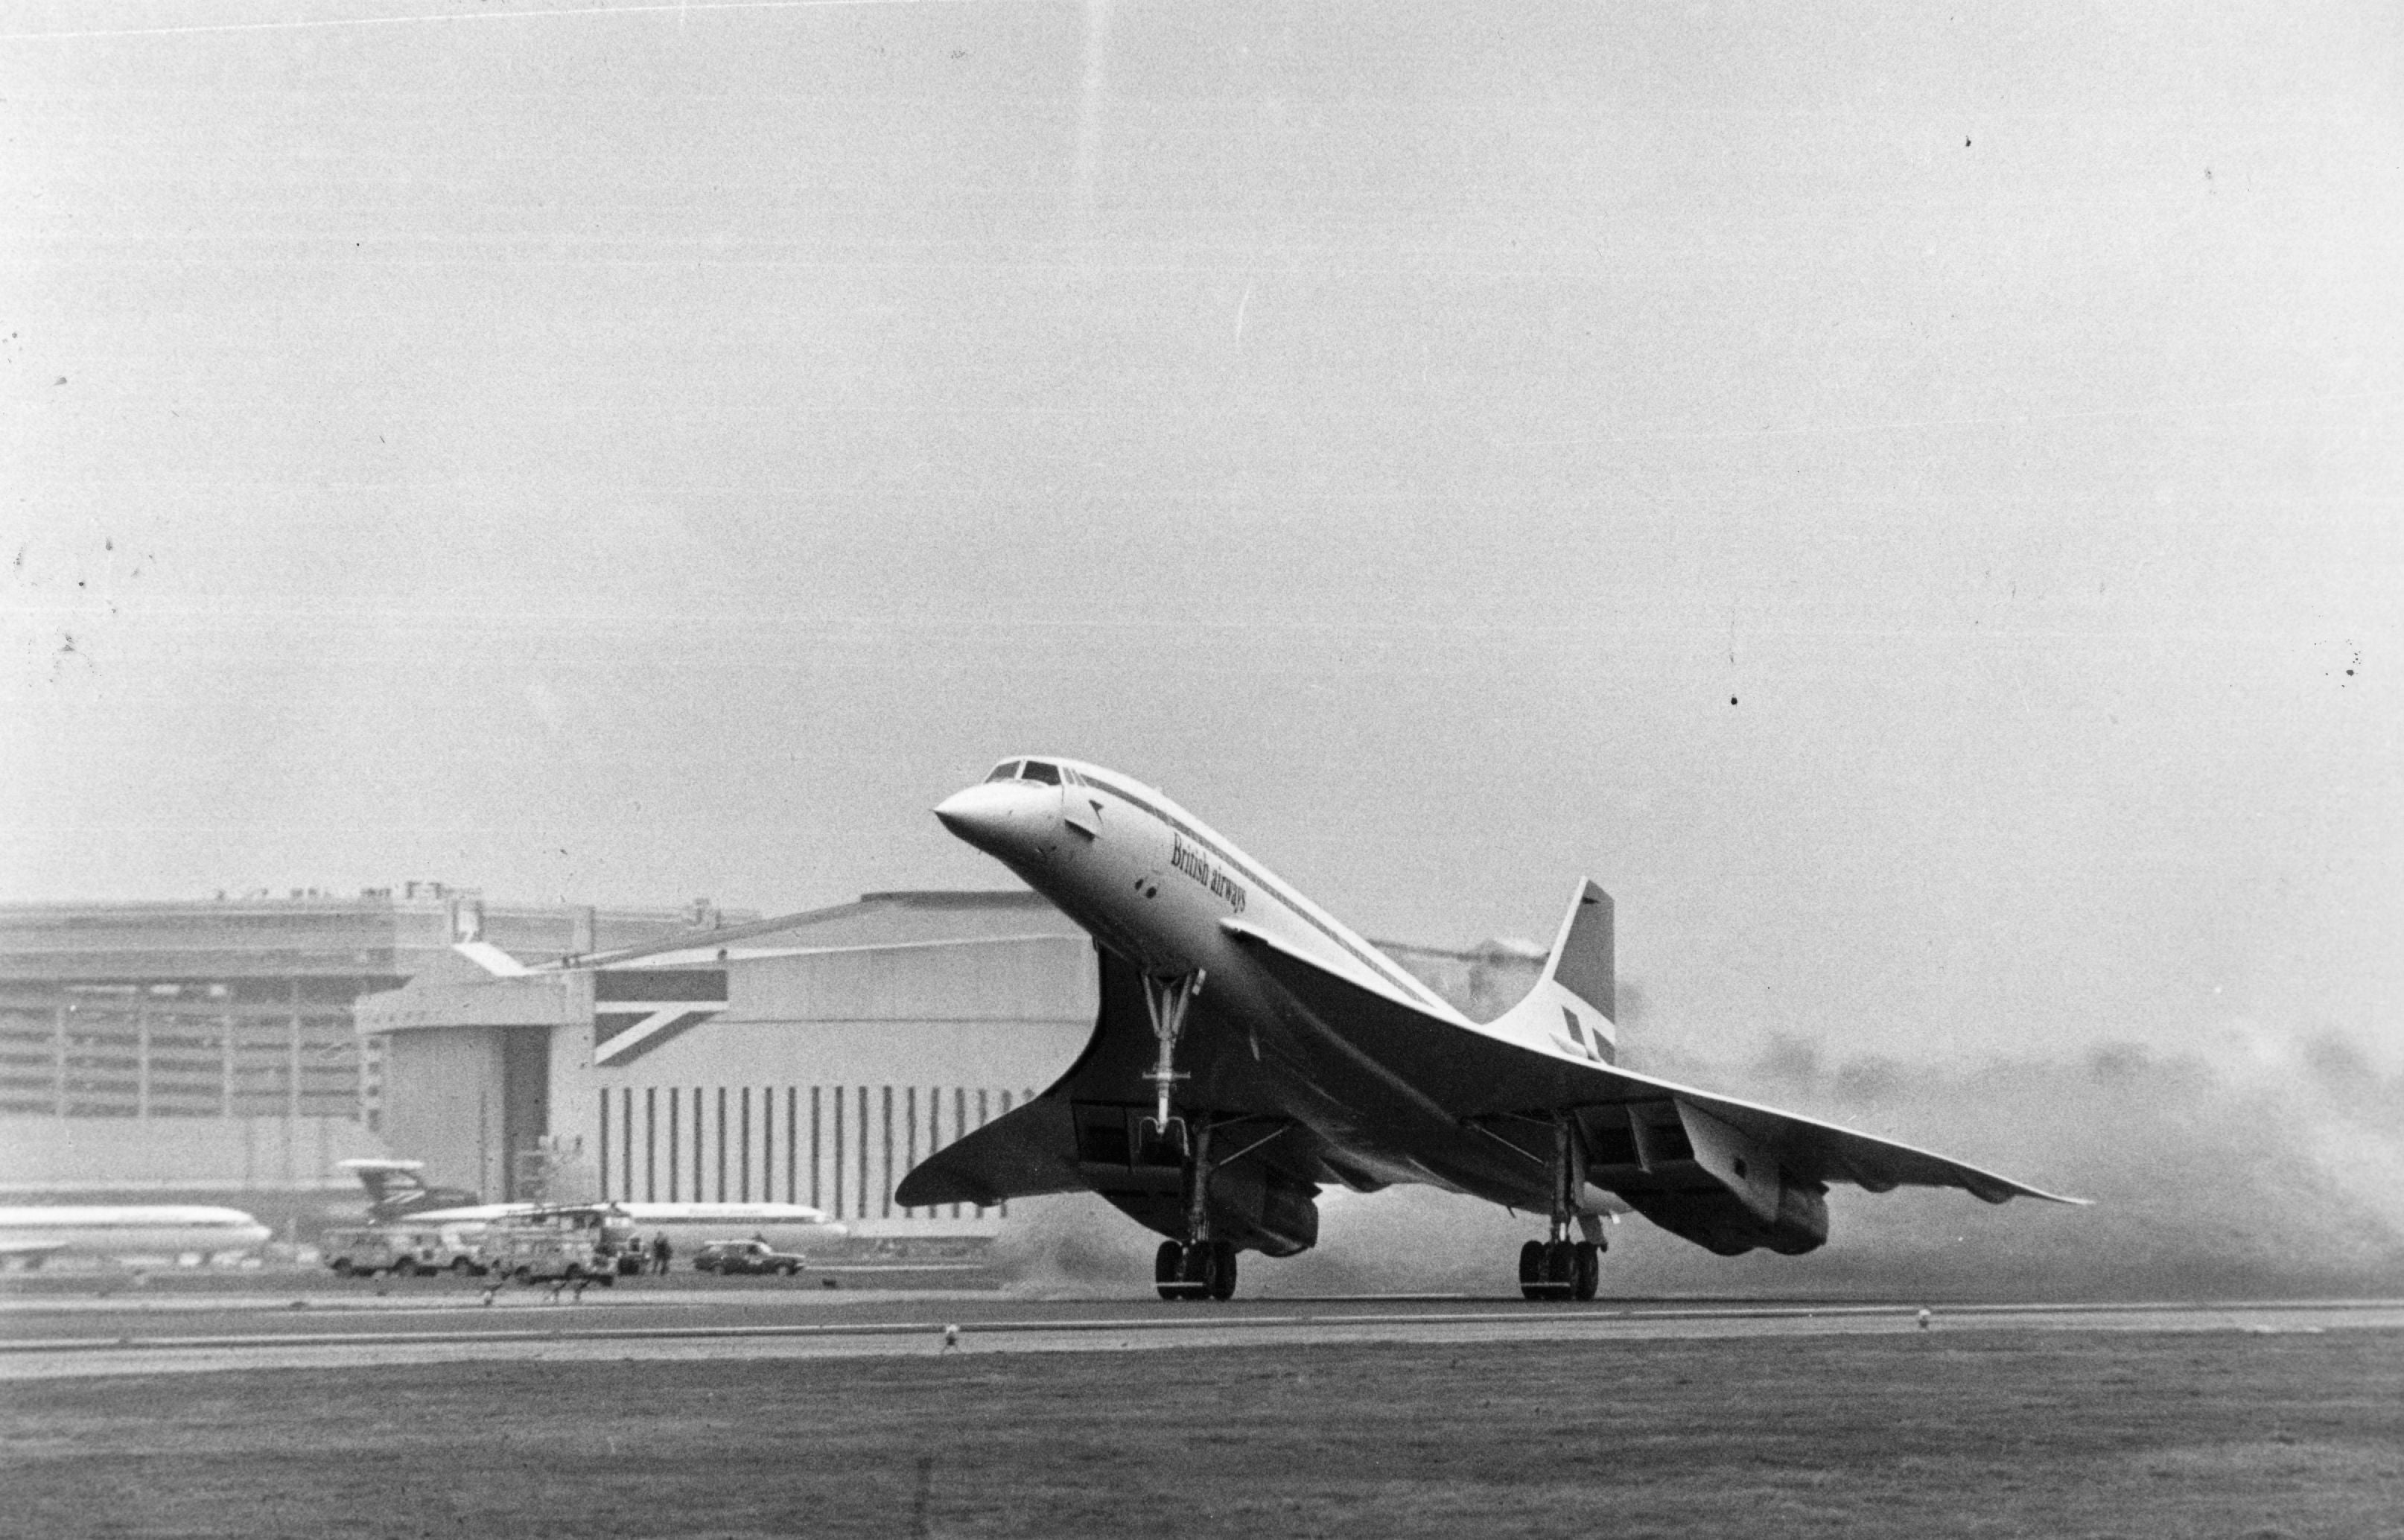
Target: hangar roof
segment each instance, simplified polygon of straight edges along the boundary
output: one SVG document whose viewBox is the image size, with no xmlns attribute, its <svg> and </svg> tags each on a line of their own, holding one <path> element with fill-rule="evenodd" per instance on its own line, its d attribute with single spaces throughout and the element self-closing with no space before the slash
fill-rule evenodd
<svg viewBox="0 0 2404 1540">
<path fill-rule="evenodd" d="M 819 953 L 1017 941 L 1086 940 L 1084 932 L 1040 895 L 1023 890 L 918 890 L 869 893 L 853 903 L 682 935 L 636 946 L 571 957 L 514 973 L 489 971 L 511 960 L 497 955 L 482 967 L 462 955 L 450 955 L 399 989 L 361 997 L 356 1008 L 356 1030 L 362 1035 L 451 1027 L 552 1027 L 590 1022 L 594 1012 L 596 974 L 750 963 Z"/>
<path fill-rule="evenodd" d="M 1026 889 L 1005 890 L 904 890 L 867 893 L 856 902 L 643 945 L 574 959 L 578 967 L 656 966 L 783 955 L 796 951 L 851 946 L 924 944 L 1036 935 L 1083 938 L 1084 932 L 1040 894 Z"/>
</svg>

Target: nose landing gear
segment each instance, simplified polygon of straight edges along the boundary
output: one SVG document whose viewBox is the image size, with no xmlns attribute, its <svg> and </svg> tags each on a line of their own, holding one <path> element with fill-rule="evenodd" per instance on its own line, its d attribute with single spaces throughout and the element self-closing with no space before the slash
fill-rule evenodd
<svg viewBox="0 0 2404 1540">
<path fill-rule="evenodd" d="M 1195 969 L 1193 973 L 1168 979 L 1145 973 L 1143 983 L 1147 1011 L 1158 1048 L 1153 1070 L 1144 1077 L 1155 1087 L 1156 1112 L 1146 1123 L 1167 1134 L 1174 1127 L 1182 1144 L 1186 1142 L 1184 1120 L 1172 1115 L 1172 1098 L 1176 1084 L 1189 1077 L 1175 1069 L 1174 1055 L 1189 1007 L 1207 981 L 1207 970 Z"/>
</svg>

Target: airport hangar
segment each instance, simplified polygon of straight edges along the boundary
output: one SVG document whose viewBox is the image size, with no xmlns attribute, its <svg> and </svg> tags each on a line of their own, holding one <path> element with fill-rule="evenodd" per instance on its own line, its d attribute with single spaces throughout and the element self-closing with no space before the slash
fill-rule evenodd
<svg viewBox="0 0 2404 1540">
<path fill-rule="evenodd" d="M 469 941 L 400 988 L 357 1001 L 356 1029 L 377 1045 L 383 1074 L 383 1133 L 394 1155 L 425 1160 L 425 1180 L 485 1195 L 662 1201 L 791 1201 L 820 1207 L 873 1239 L 992 1235 L 1007 1209 L 900 1209 L 891 1193 L 916 1161 L 1035 1095 L 1065 1072 L 1089 1040 L 1098 1004 L 1098 972 L 1091 938 L 1037 893 L 1018 890 L 872 892 L 852 903 L 654 942 L 522 973 L 509 955 Z M 1396 959 L 1473 1015 L 1497 1015 L 1535 981 L 1540 949 L 1492 941 L 1468 952 L 1382 944 Z"/>
<path fill-rule="evenodd" d="M 349 1155 L 383 1155 L 381 1063 L 354 1029 L 353 1002 L 447 959 L 463 929 L 526 959 L 624 946 L 761 917 L 697 902 L 679 910 L 489 903 L 475 889 L 412 881 L 347 896 L 310 889 L 219 895 L 207 901 L 58 902 L 0 904 L 0 1202 L 226 1204 L 252 1211 L 289 1240 L 357 1214 L 361 1190 L 334 1162 Z"/>
</svg>

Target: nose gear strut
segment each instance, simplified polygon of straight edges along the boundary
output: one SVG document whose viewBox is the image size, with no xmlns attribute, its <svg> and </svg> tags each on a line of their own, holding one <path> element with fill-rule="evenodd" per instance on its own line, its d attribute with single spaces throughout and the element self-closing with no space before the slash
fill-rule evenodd
<svg viewBox="0 0 2404 1540">
<path fill-rule="evenodd" d="M 1156 1097 L 1155 1114 L 1144 1120 L 1144 1127 L 1159 1129 L 1166 1136 L 1173 1131 L 1182 1148 L 1189 1143 L 1185 1120 L 1171 1113 L 1172 1095 L 1176 1084 L 1190 1077 L 1174 1069 L 1174 1053 L 1191 1001 L 1200 993 L 1207 977 L 1207 970 L 1197 968 L 1190 973 L 1164 979 L 1148 973 L 1143 976 L 1146 1007 L 1158 1047 L 1154 1067 L 1144 1078 L 1153 1085 Z"/>
</svg>

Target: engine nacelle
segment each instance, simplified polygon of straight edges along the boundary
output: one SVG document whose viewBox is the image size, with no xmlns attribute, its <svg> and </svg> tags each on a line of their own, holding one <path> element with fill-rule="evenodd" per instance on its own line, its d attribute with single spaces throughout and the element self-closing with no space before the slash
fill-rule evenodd
<svg viewBox="0 0 2404 1540">
<path fill-rule="evenodd" d="M 1209 1205 L 1213 1232 L 1240 1245 L 1250 1245 L 1271 1256 L 1290 1256 L 1316 1244 L 1319 1225 L 1316 1184 L 1296 1181 L 1275 1170 L 1254 1164 L 1214 1172 L 1209 1185 Z"/>
<path fill-rule="evenodd" d="M 1734 1255 L 1761 1246 L 1790 1256 L 1814 1251 L 1826 1242 L 1828 1224 L 1824 1186 L 1794 1179 L 1781 1168 L 1773 1152 L 1728 1122 L 1677 1100 L 1675 1124 L 1633 1122 L 1630 1129 L 1646 1172 L 1658 1176 L 1685 1170 L 1708 1179 L 1708 1183 L 1628 1193 L 1628 1203 L 1652 1222 L 1720 1254 Z"/>
</svg>

